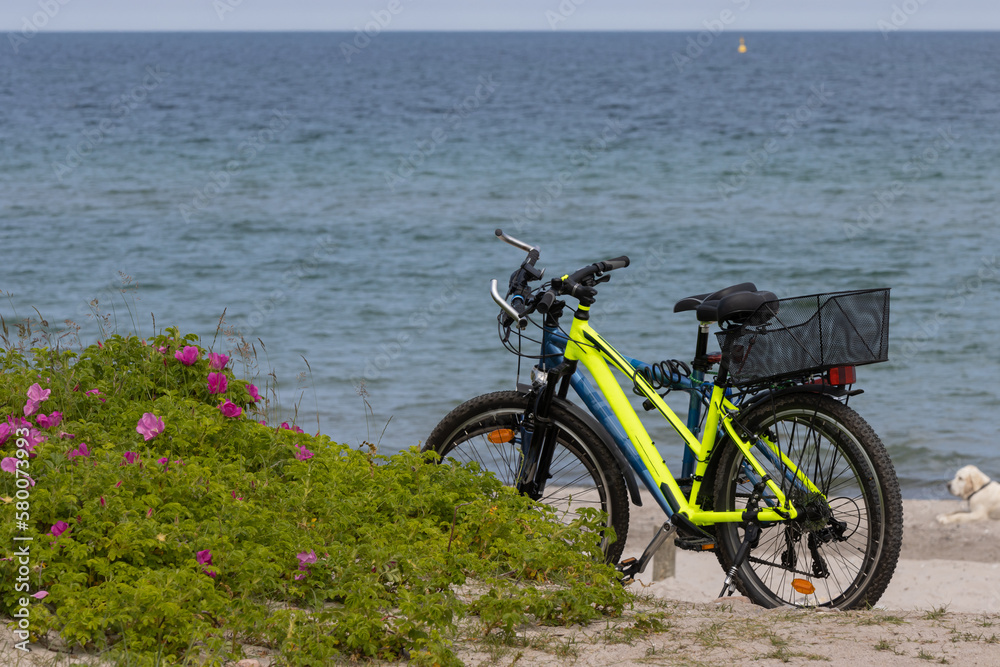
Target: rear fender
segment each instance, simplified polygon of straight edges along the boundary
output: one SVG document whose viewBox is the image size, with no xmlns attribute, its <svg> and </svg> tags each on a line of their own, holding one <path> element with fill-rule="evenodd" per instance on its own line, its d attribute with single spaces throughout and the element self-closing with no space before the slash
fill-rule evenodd
<svg viewBox="0 0 1000 667">
<path fill-rule="evenodd" d="M 826 384 L 800 384 L 778 389 L 769 389 L 753 396 L 745 403 L 740 406 L 741 411 L 751 409 L 763 401 L 798 392 L 823 394 L 838 398 L 845 396 L 853 396 L 861 394 L 864 390 L 860 389 L 848 390 L 842 386 Z"/>
</svg>

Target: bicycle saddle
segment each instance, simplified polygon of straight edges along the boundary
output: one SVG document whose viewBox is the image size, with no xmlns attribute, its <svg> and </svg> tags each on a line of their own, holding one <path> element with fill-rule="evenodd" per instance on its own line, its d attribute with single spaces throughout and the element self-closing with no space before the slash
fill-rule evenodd
<svg viewBox="0 0 1000 667">
<path fill-rule="evenodd" d="M 698 320 L 702 322 L 720 322 L 727 321 L 741 324 L 762 305 L 769 301 L 776 301 L 777 297 L 769 291 L 759 291 L 754 283 L 747 282 L 735 285 L 710 293 L 686 297 L 675 304 L 673 313 L 695 310 Z"/>
</svg>

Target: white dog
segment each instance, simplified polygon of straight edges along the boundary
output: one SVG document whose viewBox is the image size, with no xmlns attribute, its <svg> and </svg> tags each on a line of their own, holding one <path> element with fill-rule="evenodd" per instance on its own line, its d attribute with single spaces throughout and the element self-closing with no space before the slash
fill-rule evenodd
<svg viewBox="0 0 1000 667">
<path fill-rule="evenodd" d="M 948 483 L 947 487 L 950 493 L 969 502 L 970 511 L 939 515 L 936 520 L 942 524 L 971 522 L 991 518 L 1000 518 L 1000 483 L 992 480 L 975 466 L 968 465 L 958 470 L 953 480 Z"/>
</svg>

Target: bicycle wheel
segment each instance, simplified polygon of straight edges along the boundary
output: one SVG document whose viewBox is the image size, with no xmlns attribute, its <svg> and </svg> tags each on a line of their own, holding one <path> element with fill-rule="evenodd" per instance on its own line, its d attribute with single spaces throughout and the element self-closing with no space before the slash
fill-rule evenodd
<svg viewBox="0 0 1000 667">
<path fill-rule="evenodd" d="M 830 397 L 800 392 L 763 402 L 739 418 L 746 431 L 772 441 L 787 459 L 781 459 L 762 443 L 753 450 L 754 456 L 802 511 L 795 520 L 762 525 L 762 533 L 737 573 L 737 588 L 756 603 L 769 608 L 786 604 L 798 606 L 826 606 L 844 609 L 871 607 L 878 601 L 892 577 L 900 551 L 903 521 L 901 496 L 894 469 L 878 436 L 856 412 Z M 715 480 L 714 508 L 728 511 L 745 510 L 758 479 L 739 449 L 728 438 L 721 453 Z M 716 524 L 718 559 L 728 572 L 741 543 L 744 530 L 737 524 Z M 820 493 L 810 492 L 790 471 L 792 464 L 812 481 Z M 765 506 L 773 495 L 765 491 L 760 506 Z"/>
<path fill-rule="evenodd" d="M 617 539 L 611 542 L 608 535 L 602 538 L 601 545 L 606 562 L 617 563 L 622 553 L 628 529 L 629 507 L 625 481 L 619 466 L 598 435 L 571 412 L 554 403 L 551 416 L 557 430 L 557 441 L 550 468 L 550 476 L 540 501 L 555 508 L 567 523 L 575 518 L 577 508 L 593 508 L 607 513 L 606 525 L 613 528 Z M 457 407 L 438 424 L 423 447 L 423 451 L 436 451 L 443 459 L 452 458 L 460 462 L 476 462 L 483 470 L 491 472 L 505 485 L 514 486 L 522 460 L 521 441 L 519 427 L 528 408 L 528 396 L 519 392 L 507 391 L 478 396 Z M 493 442 L 503 438 L 490 435 L 500 432 L 511 438 L 505 442 Z"/>
</svg>

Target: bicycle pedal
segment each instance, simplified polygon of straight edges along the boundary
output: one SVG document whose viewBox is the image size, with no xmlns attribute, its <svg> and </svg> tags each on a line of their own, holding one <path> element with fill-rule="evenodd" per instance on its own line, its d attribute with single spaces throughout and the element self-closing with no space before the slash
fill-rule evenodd
<svg viewBox="0 0 1000 667">
<path fill-rule="evenodd" d="M 637 567 L 637 559 L 633 557 L 621 560 L 616 567 L 617 570 L 626 576 L 634 575 L 634 571 Z"/>
<path fill-rule="evenodd" d="M 624 586 L 628 585 L 634 582 L 634 578 L 639 569 L 639 564 L 636 558 L 632 557 L 621 560 L 615 569 L 623 575 L 620 583 Z"/>
<path fill-rule="evenodd" d="M 715 550 L 715 540 L 698 537 L 677 537 L 674 542 L 677 547 L 685 550 L 701 552 Z"/>
</svg>

